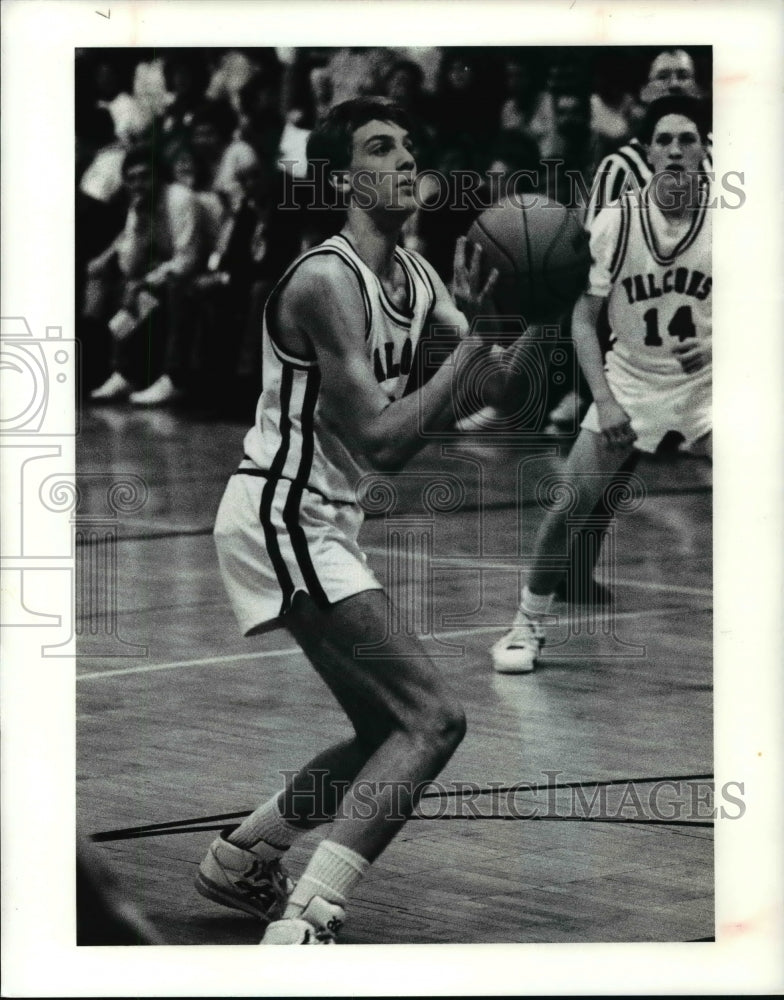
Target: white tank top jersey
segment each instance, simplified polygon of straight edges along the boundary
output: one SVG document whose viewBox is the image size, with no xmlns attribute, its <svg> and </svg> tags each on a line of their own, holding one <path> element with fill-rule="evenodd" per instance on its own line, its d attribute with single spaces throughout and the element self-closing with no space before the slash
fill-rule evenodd
<svg viewBox="0 0 784 1000">
<path fill-rule="evenodd" d="M 616 360 L 631 368 L 662 374 L 682 374 L 682 368 L 671 348 L 691 337 L 707 338 L 711 337 L 712 239 L 710 188 L 707 184 L 702 188 L 697 209 L 675 224 L 670 223 L 652 201 L 650 184 L 638 196 L 628 193 L 599 214 L 591 228 L 591 250 L 593 261 L 590 273 L 588 293 L 608 299 L 608 317 L 611 330 L 611 350 Z"/>
<path fill-rule="evenodd" d="M 364 304 L 364 331 L 367 354 L 379 385 L 391 400 L 397 400 L 417 386 L 413 383 L 418 367 L 414 354 L 436 299 L 430 267 L 419 254 L 397 247 L 394 254 L 404 273 L 407 290 L 407 305 L 402 312 L 391 303 L 375 273 L 362 261 L 347 238 L 340 234 L 303 253 L 286 271 L 270 295 L 263 314 L 263 387 L 256 411 L 255 423 L 244 439 L 245 456 L 267 473 L 268 480 L 289 489 L 293 514 L 304 488 L 316 493 L 331 502 L 354 503 L 356 482 L 371 469 L 345 447 L 339 432 L 323 419 L 319 406 L 321 375 L 317 362 L 289 355 L 280 345 L 276 332 L 275 305 L 285 285 L 302 262 L 318 255 L 334 254 L 347 264 L 346 281 L 358 280 Z M 267 492 L 271 497 L 277 485 Z"/>
</svg>

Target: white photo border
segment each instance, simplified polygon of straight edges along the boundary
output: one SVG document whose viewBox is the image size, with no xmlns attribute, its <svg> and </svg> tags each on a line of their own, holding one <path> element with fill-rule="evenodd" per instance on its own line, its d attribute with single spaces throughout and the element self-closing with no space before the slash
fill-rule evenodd
<svg viewBox="0 0 784 1000">
<path fill-rule="evenodd" d="M 743 3 L 619 0 L 481 0 L 287 0 L 168 0 L 152 2 L 6 0 L 2 7 L 2 317 L 24 317 L 35 338 L 58 326 L 65 341 L 73 338 L 73 97 L 74 51 L 77 47 L 283 45 L 652 45 L 713 45 L 714 157 L 717 173 L 735 169 L 745 174 L 743 209 L 717 211 L 714 219 L 715 783 L 743 781 L 746 812 L 741 821 L 716 821 L 716 943 L 674 944 L 355 946 L 300 954 L 294 968 L 284 952 L 241 947 L 76 948 L 73 943 L 75 708 L 73 660 L 41 658 L 35 628 L 4 627 L 2 798 L 3 952 L 6 996 L 161 996 L 288 995 L 762 993 L 783 988 L 782 693 L 782 452 L 784 352 L 782 330 L 782 98 L 784 75 L 782 6 L 772 0 L 747 0 Z M 73 469 L 72 405 L 66 395 L 58 403 L 59 435 L 51 438 L 65 473 Z M 3 477 L 4 540 L 19 509 L 21 486 Z M 55 575 L 47 582 L 43 602 L 57 614 L 70 614 Z M 39 552 L 63 552 L 68 543 L 45 522 Z M 2 448 L 3 473 L 16 467 L 17 452 Z"/>
</svg>

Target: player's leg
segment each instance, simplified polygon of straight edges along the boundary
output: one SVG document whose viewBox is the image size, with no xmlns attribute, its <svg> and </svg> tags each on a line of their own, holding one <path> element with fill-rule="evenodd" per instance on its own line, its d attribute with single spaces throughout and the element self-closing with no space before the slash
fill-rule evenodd
<svg viewBox="0 0 784 1000">
<path fill-rule="evenodd" d="M 199 893 L 212 901 L 253 915 L 266 922 L 281 916 L 293 886 L 282 863 L 290 846 L 307 831 L 330 820 L 340 804 L 341 797 L 364 765 L 372 750 L 356 738 L 338 743 L 321 752 L 290 778 L 285 788 L 261 804 L 235 828 L 228 827 L 214 840 L 200 866 L 195 883 Z"/>
<path fill-rule="evenodd" d="M 615 475 L 633 454 L 633 446 L 610 446 L 601 435 L 591 430 L 582 429 L 563 469 L 563 484 L 567 497 L 573 498 L 571 504 L 547 511 L 540 524 L 535 541 L 533 564 L 512 629 L 492 647 L 494 669 L 502 673 L 526 673 L 534 669 L 544 638 L 542 620 L 548 615 L 557 586 L 563 575 L 563 568 L 557 563 L 567 552 L 568 530 L 579 530 L 581 521 L 585 522 L 605 494 Z"/>
<path fill-rule="evenodd" d="M 325 924 L 342 918 L 342 909 L 353 886 L 406 822 L 427 782 L 436 777 L 459 744 L 465 730 L 465 718 L 456 696 L 415 638 L 402 636 L 389 639 L 389 603 L 382 591 L 366 591 L 323 610 L 304 594 L 298 595 L 287 618 L 288 627 L 348 715 L 356 731 L 356 743 L 368 754 L 346 793 L 327 839 L 320 845 L 290 898 L 284 921 L 271 925 L 264 943 L 308 943 L 313 935 L 332 938 Z M 291 780 L 282 799 L 291 824 L 306 823 L 313 806 L 314 769 L 312 762 Z M 373 647 L 386 639 L 383 656 L 362 652 L 361 647 Z"/>
<path fill-rule="evenodd" d="M 367 759 L 387 761 L 379 771 L 380 779 L 411 781 L 413 786 L 436 776 L 461 740 L 464 732 L 464 713 L 455 692 L 430 659 L 418 639 L 411 636 L 389 636 L 390 602 L 383 590 L 368 590 L 322 610 L 304 594 L 298 594 L 285 623 L 347 714 L 356 732 L 356 742 L 367 751 Z M 370 821 L 341 818 L 343 833 L 372 861 L 394 835 L 380 814 Z M 350 791 L 340 812 L 352 813 Z M 383 643 L 383 655 L 374 655 L 371 647 Z M 393 756 L 390 743 L 399 744 L 399 753 Z M 293 808 L 298 807 L 294 797 L 287 798 Z M 310 783 L 305 781 L 305 804 Z M 356 812 L 363 810 L 355 800 Z M 368 778 L 364 768 L 359 776 Z"/>
<path fill-rule="evenodd" d="M 637 466 L 641 453 L 635 449 L 620 466 L 615 475 L 613 480 L 603 492 L 590 514 L 590 521 L 594 534 L 602 535 L 590 549 L 586 551 L 583 535 L 578 534 L 573 538 L 570 555 L 571 577 L 562 576 L 556 587 L 555 594 L 557 598 L 568 603 L 580 603 L 595 606 L 606 604 L 611 600 L 612 590 L 595 580 L 594 575 L 601 553 L 603 541 L 616 515 L 606 501 L 606 496 L 612 492 L 614 482 L 622 483 L 625 479 Z"/>
<path fill-rule="evenodd" d="M 196 879 L 196 888 L 204 896 L 215 902 L 250 913 L 266 922 L 281 915 L 293 886 L 281 862 L 290 846 L 308 830 L 330 820 L 339 806 L 341 798 L 374 750 L 379 737 L 363 725 L 360 707 L 348 691 L 340 691 L 338 700 L 350 719 L 361 719 L 356 725 L 357 735 L 352 739 L 342 741 L 318 754 L 288 780 L 285 788 L 261 804 L 235 828 L 228 827 L 214 840 L 200 866 Z"/>
</svg>

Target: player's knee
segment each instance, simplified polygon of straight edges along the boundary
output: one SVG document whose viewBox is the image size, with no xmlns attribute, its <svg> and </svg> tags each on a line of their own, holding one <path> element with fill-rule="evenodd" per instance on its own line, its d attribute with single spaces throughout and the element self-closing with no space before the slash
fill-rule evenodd
<svg viewBox="0 0 784 1000">
<path fill-rule="evenodd" d="M 457 701 L 445 698 L 435 701 L 427 710 L 421 723 L 419 735 L 424 741 L 426 746 L 431 747 L 439 758 L 448 758 L 462 741 L 466 733 L 467 724 L 464 710 Z"/>
</svg>

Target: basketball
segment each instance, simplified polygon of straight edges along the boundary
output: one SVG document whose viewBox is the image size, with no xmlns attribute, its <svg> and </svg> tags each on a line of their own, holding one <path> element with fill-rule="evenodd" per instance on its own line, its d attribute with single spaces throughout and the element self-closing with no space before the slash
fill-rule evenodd
<svg viewBox="0 0 784 1000">
<path fill-rule="evenodd" d="M 469 241 L 482 246 L 484 275 L 495 267 L 500 274 L 493 294 L 499 310 L 503 315 L 522 316 L 526 322 L 539 323 L 558 320 L 563 313 L 570 310 L 579 294 L 585 290 L 590 264 L 589 238 L 574 211 L 553 200 L 540 195 L 529 194 L 509 198 L 485 211 L 474 222 L 467 235 Z"/>
</svg>

